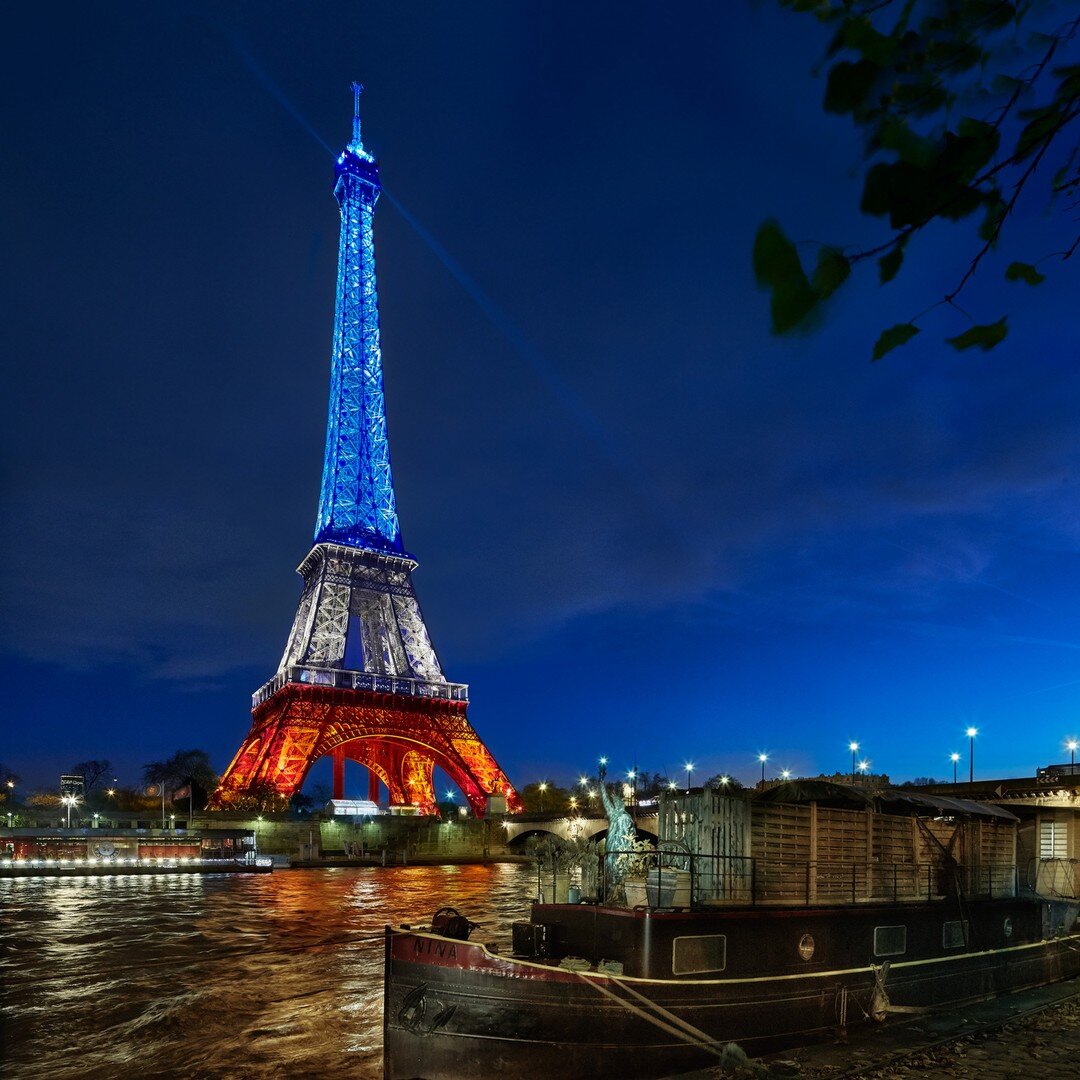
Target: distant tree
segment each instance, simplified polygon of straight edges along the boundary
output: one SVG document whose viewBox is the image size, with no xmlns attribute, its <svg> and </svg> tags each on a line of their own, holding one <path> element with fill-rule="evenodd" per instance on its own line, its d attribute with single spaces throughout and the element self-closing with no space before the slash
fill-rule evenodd
<svg viewBox="0 0 1080 1080">
<path fill-rule="evenodd" d="M 1022 234 L 1006 238 L 1020 260 L 1008 262 L 1003 278 L 1020 289 L 1042 283 L 1045 271 L 1071 258 L 1080 246 L 1076 212 L 1080 204 L 1080 66 L 1076 53 L 1080 15 L 1049 0 L 843 0 L 778 0 L 780 6 L 817 20 L 832 30 L 824 100 L 825 112 L 850 116 L 866 145 L 861 212 L 886 219 L 888 227 L 879 241 L 862 248 L 808 241 L 793 243 L 775 219 L 766 221 L 757 229 L 753 257 L 756 278 L 770 292 L 773 333 L 784 334 L 814 325 L 825 303 L 858 265 L 876 260 L 879 282 L 885 285 L 898 275 L 919 234 L 934 223 L 971 222 L 967 232 L 950 233 L 958 247 L 967 244 L 968 262 L 946 294 L 906 321 L 882 331 L 871 353 L 875 361 L 920 333 L 919 320 L 936 307 L 949 306 L 972 325 L 945 341 L 956 350 L 992 348 L 1007 336 L 1006 315 L 978 323 L 957 302 L 987 255 L 1003 243 L 1017 202 L 1025 190 L 1038 184 L 1046 207 L 1059 215 L 1062 237 L 1055 251 L 1031 251 Z M 798 246 L 817 254 L 812 270 L 804 267 Z"/>
<path fill-rule="evenodd" d="M 519 792 L 527 812 L 534 813 L 545 812 L 550 813 L 565 812 L 569 807 L 569 799 L 572 793 L 568 790 L 550 782 L 541 781 L 528 784 Z M 545 791 L 540 789 L 541 782 L 545 785 Z"/>
<path fill-rule="evenodd" d="M 311 789 L 311 797 L 313 805 L 322 808 L 330 801 L 332 795 L 331 790 L 325 783 L 315 783 Z"/>
<path fill-rule="evenodd" d="M 91 759 L 73 765 L 70 770 L 71 774 L 84 776 L 84 795 L 90 795 L 102 782 L 103 778 L 112 772 L 112 763 L 108 760 Z"/>
<path fill-rule="evenodd" d="M 232 802 L 232 806 L 236 809 L 257 812 L 283 812 L 288 808 L 289 800 L 279 792 L 270 781 L 259 781 L 249 786 L 244 793 Z"/>
<path fill-rule="evenodd" d="M 928 786 L 938 784 L 945 784 L 949 781 L 941 781 L 931 777 L 917 777 L 904 782 L 897 786 L 904 788 Z"/>
<path fill-rule="evenodd" d="M 290 809 L 297 813 L 301 813 L 310 812 L 314 806 L 314 802 L 313 798 L 300 792 L 296 792 L 289 801 Z"/>
<path fill-rule="evenodd" d="M 15 771 L 6 767 L 3 763 L 0 763 L 0 781 L 6 789 L 11 785 L 18 785 L 21 781 L 21 776 Z"/>
<path fill-rule="evenodd" d="M 204 804 L 209 795 L 217 785 L 218 777 L 210 762 L 209 756 L 205 751 L 195 749 L 191 750 L 178 750 L 167 760 L 148 763 L 143 768 L 144 782 L 148 784 L 164 783 L 168 787 L 178 788 L 189 784 L 193 785 L 195 793 L 194 798 L 196 802 Z"/>
<path fill-rule="evenodd" d="M 704 782 L 703 787 L 710 789 L 723 789 L 729 791 L 740 791 L 745 789 L 743 784 L 736 778 L 725 773 L 719 773 L 709 778 Z"/>
</svg>

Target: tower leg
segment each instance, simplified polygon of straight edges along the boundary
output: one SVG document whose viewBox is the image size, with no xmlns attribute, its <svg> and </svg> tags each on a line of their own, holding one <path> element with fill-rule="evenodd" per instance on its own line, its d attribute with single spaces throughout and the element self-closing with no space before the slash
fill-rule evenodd
<svg viewBox="0 0 1080 1080">
<path fill-rule="evenodd" d="M 333 799 L 338 800 L 344 799 L 345 754 L 343 746 L 333 750 L 331 754 L 333 766 Z"/>
<path fill-rule="evenodd" d="M 373 771 L 369 769 L 368 776 L 368 799 L 372 802 L 378 803 L 379 799 L 379 785 L 380 783 L 378 775 Z"/>
</svg>

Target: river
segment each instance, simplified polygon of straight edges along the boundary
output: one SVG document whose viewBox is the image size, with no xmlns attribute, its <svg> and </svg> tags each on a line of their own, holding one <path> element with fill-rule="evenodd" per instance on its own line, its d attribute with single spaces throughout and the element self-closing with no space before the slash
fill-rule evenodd
<svg viewBox="0 0 1080 1080">
<path fill-rule="evenodd" d="M 481 925 L 473 939 L 509 941 L 511 922 L 524 917 L 535 890 L 535 873 L 521 865 L 496 864 L 485 866 L 285 870 L 263 875 L 160 875 L 149 877 L 8 880 L 0 882 L 0 1001 L 0 1058 L 5 1078 L 266 1077 L 374 1078 L 381 1075 L 382 929 L 387 922 L 425 924 L 439 905 L 453 905 Z"/>
</svg>

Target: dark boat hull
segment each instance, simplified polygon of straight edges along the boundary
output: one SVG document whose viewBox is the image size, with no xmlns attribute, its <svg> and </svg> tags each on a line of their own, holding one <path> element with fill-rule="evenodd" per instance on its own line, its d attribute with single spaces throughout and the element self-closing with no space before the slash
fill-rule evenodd
<svg viewBox="0 0 1080 1080">
<path fill-rule="evenodd" d="M 499 956 L 479 944 L 456 941 L 434 935 L 387 928 L 384 1032 L 385 1076 L 391 1080 L 420 1077 L 437 1080 L 553 1074 L 566 1078 L 599 1076 L 659 1077 L 716 1064 L 716 1046 L 734 1042 L 751 1054 L 806 1042 L 841 1025 L 862 1023 L 885 1006 L 882 988 L 893 1008 L 942 1006 L 1063 979 L 1080 973 L 1080 935 L 1072 934 L 984 949 L 891 962 L 886 973 L 868 963 L 812 971 L 709 979 L 612 977 Z"/>
</svg>

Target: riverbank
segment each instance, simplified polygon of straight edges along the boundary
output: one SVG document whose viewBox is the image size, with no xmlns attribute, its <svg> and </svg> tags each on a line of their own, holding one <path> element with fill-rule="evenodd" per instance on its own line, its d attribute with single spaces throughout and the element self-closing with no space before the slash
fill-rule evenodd
<svg viewBox="0 0 1080 1080">
<path fill-rule="evenodd" d="M 1080 980 L 1074 979 L 910 1019 L 896 1019 L 880 1026 L 852 1028 L 848 1042 L 829 1041 L 772 1055 L 738 1069 L 709 1069 L 687 1074 L 669 1080 L 815 1080 L 1031 1080 L 1075 1080 L 1080 1071 Z"/>
<path fill-rule="evenodd" d="M 483 866 L 499 864 L 526 865 L 533 863 L 533 858 L 525 855 L 501 854 L 488 856 L 470 855 L 414 854 L 390 851 L 367 854 L 363 856 L 329 857 L 317 860 L 291 860 L 288 867 L 279 866 L 278 869 L 310 869 L 331 868 L 435 866 Z"/>
</svg>

